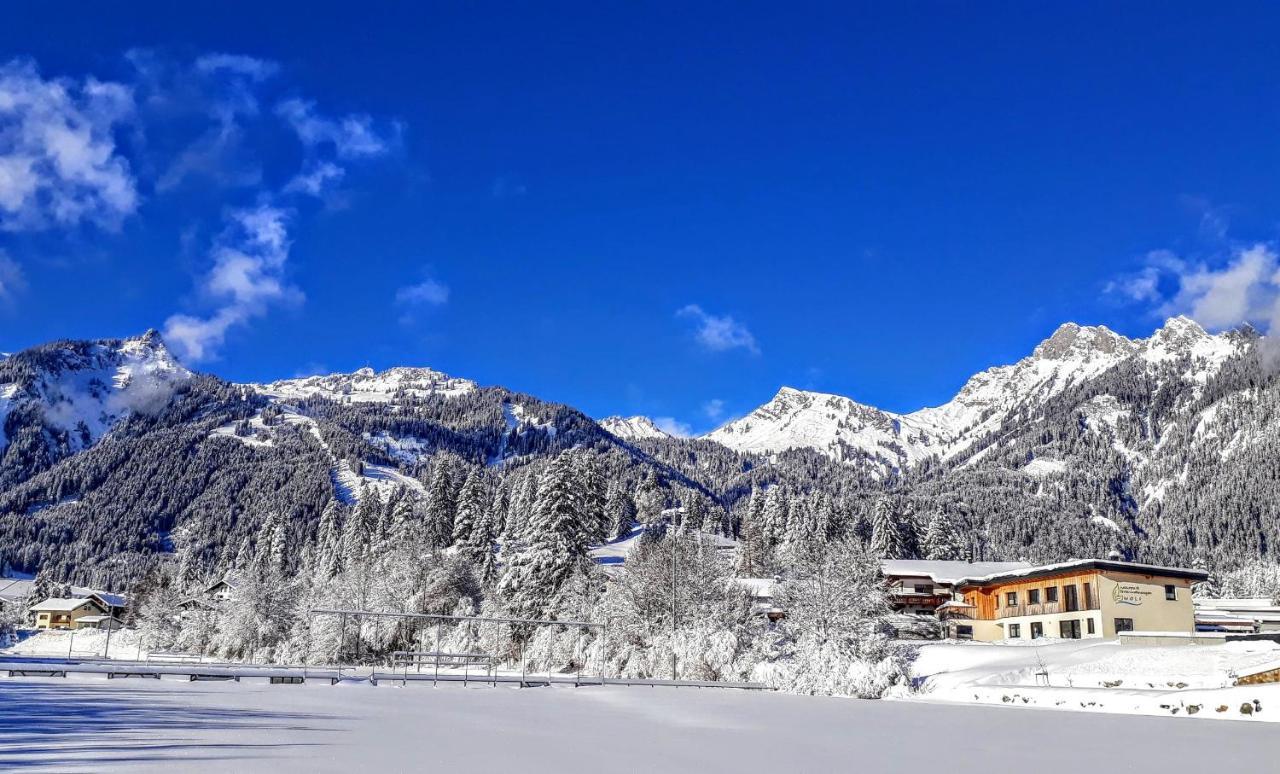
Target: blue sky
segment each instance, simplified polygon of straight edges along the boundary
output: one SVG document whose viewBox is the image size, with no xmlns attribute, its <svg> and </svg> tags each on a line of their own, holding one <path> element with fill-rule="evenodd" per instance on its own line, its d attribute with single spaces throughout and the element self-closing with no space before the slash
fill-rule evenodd
<svg viewBox="0 0 1280 774">
<path fill-rule="evenodd" d="M 1249 318 L 1265 330 L 1277 316 L 1275 243 L 1280 212 L 1280 53 L 1273 41 L 1280 13 L 1258 2 L 1206 10 L 1178 3 L 1072 4 L 1071 10 L 1037 10 L 1024 3 L 780 4 L 369 4 L 219 4 L 200 9 L 133 3 L 127 9 L 49 4 L 9 11 L 0 38 L 0 341 L 5 352 L 55 338 L 117 336 L 160 327 L 193 365 L 235 380 L 262 380 L 320 371 L 416 364 L 570 403 L 594 415 L 649 413 L 705 430 L 768 399 L 781 384 L 840 393 L 893 410 L 945 402 L 972 372 L 1022 357 L 1061 322 L 1104 323 L 1128 335 L 1148 335 L 1162 315 L 1183 311 L 1218 329 Z"/>
</svg>

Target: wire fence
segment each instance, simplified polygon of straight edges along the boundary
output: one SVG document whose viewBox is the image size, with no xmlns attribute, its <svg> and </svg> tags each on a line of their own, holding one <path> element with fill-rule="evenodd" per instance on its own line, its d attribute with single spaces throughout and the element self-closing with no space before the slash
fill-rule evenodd
<svg viewBox="0 0 1280 774">
<path fill-rule="evenodd" d="M 421 675 L 426 665 L 434 678 L 455 676 L 461 671 L 465 682 L 472 671 L 483 667 L 484 675 L 493 680 L 500 674 L 519 675 L 524 682 L 532 674 L 574 675 L 575 681 L 606 678 L 601 644 L 606 624 L 593 622 L 416 613 L 347 609 L 314 608 L 307 611 L 307 664 L 330 666 L 339 669 L 368 667 L 372 672 L 380 667 L 404 675 Z"/>
</svg>

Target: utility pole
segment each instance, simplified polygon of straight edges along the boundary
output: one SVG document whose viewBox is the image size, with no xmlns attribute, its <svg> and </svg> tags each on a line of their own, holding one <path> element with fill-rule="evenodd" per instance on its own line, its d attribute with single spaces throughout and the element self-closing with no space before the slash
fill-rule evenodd
<svg viewBox="0 0 1280 774">
<path fill-rule="evenodd" d="M 675 650 L 676 642 L 676 635 L 678 624 L 677 583 L 677 537 L 673 528 L 671 534 L 671 572 L 672 638 L 671 669 L 673 681 L 678 679 L 677 666 L 677 658 Z"/>
</svg>

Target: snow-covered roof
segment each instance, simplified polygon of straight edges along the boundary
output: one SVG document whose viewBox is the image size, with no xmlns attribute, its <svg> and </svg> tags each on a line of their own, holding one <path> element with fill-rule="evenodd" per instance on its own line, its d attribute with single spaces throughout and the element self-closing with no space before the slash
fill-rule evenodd
<svg viewBox="0 0 1280 774">
<path fill-rule="evenodd" d="M 36 582 L 30 578 L 0 578 L 0 601 L 7 601 L 12 602 L 25 600 L 30 597 Z M 97 596 L 105 603 L 115 607 L 124 607 L 127 603 L 127 598 L 121 595 L 78 586 L 69 586 L 70 592 L 74 597 L 83 598 Z"/>
<path fill-rule="evenodd" d="M 746 590 L 755 598 L 772 598 L 774 595 L 776 580 L 772 578 L 761 578 L 739 577 L 733 579 L 733 584 Z"/>
<path fill-rule="evenodd" d="M 1194 600 L 1194 605 L 1199 608 L 1223 610 L 1269 612 L 1280 612 L 1280 605 L 1276 605 L 1270 598 L 1199 598 Z"/>
<path fill-rule="evenodd" d="M 1194 616 L 1195 621 L 1200 622 L 1233 622 L 1253 624 L 1255 619 L 1248 616 L 1237 615 L 1211 610 L 1196 610 Z"/>
<path fill-rule="evenodd" d="M 1027 569 L 1033 567 L 1029 562 L 979 562 L 932 560 L 888 560 L 881 560 L 881 572 L 887 577 L 928 577 L 936 583 L 945 584 L 953 584 L 962 579 L 1014 570 Z"/>
<path fill-rule="evenodd" d="M 955 585 L 981 585 L 1002 580 L 1049 575 L 1083 569 L 1096 569 L 1156 576 L 1204 580 L 1208 578 L 1208 573 L 1202 570 L 1162 566 L 1120 561 L 1088 559 L 1082 559 L 997 572 L 984 575 L 973 575 L 959 579 Z"/>
<path fill-rule="evenodd" d="M 30 607 L 31 611 L 69 612 L 75 610 L 88 603 L 97 604 L 90 598 L 85 597 L 67 598 L 62 598 L 52 597 Z"/>
</svg>

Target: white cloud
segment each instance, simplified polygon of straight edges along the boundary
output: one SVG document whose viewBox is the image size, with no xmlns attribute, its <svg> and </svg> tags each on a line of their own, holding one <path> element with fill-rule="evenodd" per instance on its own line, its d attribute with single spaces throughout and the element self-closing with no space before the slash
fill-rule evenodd
<svg viewBox="0 0 1280 774">
<path fill-rule="evenodd" d="M 137 72 L 137 90 L 141 99 L 143 117 L 153 123 L 201 125 L 203 130 L 174 155 L 154 160 L 163 170 L 156 182 L 156 190 L 165 194 L 189 179 L 197 178 L 226 187 L 251 187 L 260 185 L 263 176 L 260 161 L 246 145 L 246 138 L 252 136 L 253 122 L 261 115 L 259 92 L 263 82 L 280 71 L 276 62 L 235 54 L 218 53 L 201 56 L 192 63 L 174 61 L 147 50 L 135 49 L 125 55 Z"/>
<path fill-rule="evenodd" d="M 680 437 L 689 437 L 693 435 L 691 426 L 672 417 L 666 416 L 662 417 L 654 417 L 652 422 L 660 429 L 673 436 Z"/>
<path fill-rule="evenodd" d="M 90 223 L 113 230 L 138 207 L 138 194 L 129 163 L 119 151 L 113 138 L 118 127 L 129 119 L 134 109 L 132 90 L 124 85 L 88 79 L 43 79 L 33 63 L 16 60 L 0 66 L 0 229 L 11 231 L 37 230 Z"/>
<path fill-rule="evenodd" d="M 299 193 L 317 197 L 322 196 L 331 185 L 336 185 L 345 176 L 345 170 L 336 164 L 326 161 L 319 162 L 309 162 L 300 173 L 293 178 L 284 188 L 285 193 Z"/>
<path fill-rule="evenodd" d="M 741 348 L 755 354 L 760 354 L 760 350 L 754 337 L 746 327 L 730 316 L 718 316 L 707 313 L 699 305 L 691 304 L 679 310 L 676 316 L 694 320 L 696 324 L 695 337 L 706 349 L 718 352 Z"/>
<path fill-rule="evenodd" d="M 450 291 L 447 286 L 433 279 L 428 279 L 420 283 L 399 288 L 395 296 L 396 303 L 415 306 L 424 305 L 437 306 L 445 304 L 448 300 Z"/>
<path fill-rule="evenodd" d="M 1209 329 L 1223 329 L 1246 321 L 1263 323 L 1270 328 L 1277 320 L 1277 292 L 1280 288 L 1277 278 L 1277 258 L 1275 252 L 1263 245 L 1255 245 L 1236 253 L 1225 267 L 1213 269 L 1203 265 L 1187 267 L 1179 274 L 1179 292 L 1163 307 L 1166 312 L 1187 314 Z"/>
<path fill-rule="evenodd" d="M 1222 265 L 1188 261 L 1168 251 L 1156 251 L 1148 255 L 1146 265 L 1136 273 L 1111 281 L 1104 289 L 1132 301 L 1151 304 L 1161 316 L 1188 315 L 1209 330 L 1221 330 L 1247 322 L 1270 332 L 1280 332 L 1280 261 L 1275 250 L 1265 243 L 1236 249 Z"/>
<path fill-rule="evenodd" d="M 211 53 L 198 58 L 195 63 L 196 70 L 207 74 L 228 73 L 245 77 L 258 83 L 276 75 L 279 71 L 278 63 L 245 55 L 224 53 Z"/>
<path fill-rule="evenodd" d="M 7 255 L 4 251 L 0 249 L 0 305 L 11 303 L 15 295 L 26 287 L 25 278 L 20 266 Z"/>
<path fill-rule="evenodd" d="M 716 421 L 720 419 L 725 414 L 725 405 L 723 400 L 718 398 L 707 400 L 703 405 L 703 411 L 709 420 Z"/>
<path fill-rule="evenodd" d="M 314 102 L 301 99 L 288 99 L 278 104 L 276 113 L 293 128 L 303 145 L 310 149 L 330 146 L 339 159 L 354 159 L 380 156 L 389 152 L 398 138 L 399 125 L 393 125 L 385 134 L 375 130 L 372 117 L 364 114 L 352 114 L 335 119 L 322 116 L 316 111 Z"/>
<path fill-rule="evenodd" d="M 261 204 L 255 207 L 237 210 L 229 214 L 230 224 L 210 251 L 214 264 L 201 283 L 202 294 L 219 305 L 213 313 L 203 317 L 176 314 L 166 321 L 164 338 L 176 348 L 180 357 L 189 362 L 198 362 L 216 357 L 229 329 L 266 314 L 273 305 L 302 302 L 302 292 L 287 284 L 284 278 L 285 265 L 289 256 L 288 213 L 270 204 Z"/>
</svg>

